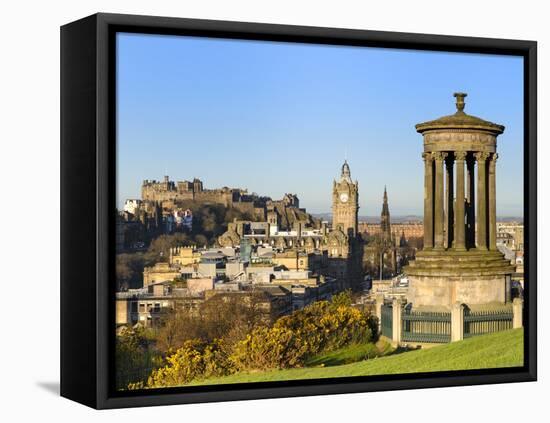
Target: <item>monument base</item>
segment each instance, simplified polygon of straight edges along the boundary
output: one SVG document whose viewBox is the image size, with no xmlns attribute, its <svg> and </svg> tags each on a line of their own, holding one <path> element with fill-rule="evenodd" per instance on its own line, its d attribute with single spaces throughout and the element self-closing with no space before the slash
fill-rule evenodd
<svg viewBox="0 0 550 423">
<path fill-rule="evenodd" d="M 494 303 L 502 304 L 511 301 L 511 276 L 516 268 L 498 251 L 482 251 L 473 249 L 466 251 L 457 251 L 451 249 L 442 251 L 432 250 L 424 250 L 418 253 L 415 260 L 405 267 L 404 271 L 409 277 L 409 291 L 406 299 L 415 307 L 437 307 L 449 308 L 456 302 L 472 305 Z"/>
</svg>

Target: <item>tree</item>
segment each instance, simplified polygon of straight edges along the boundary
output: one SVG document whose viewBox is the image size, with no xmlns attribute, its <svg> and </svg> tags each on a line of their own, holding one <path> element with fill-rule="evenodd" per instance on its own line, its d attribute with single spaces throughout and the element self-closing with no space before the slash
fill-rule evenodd
<svg viewBox="0 0 550 423">
<path fill-rule="evenodd" d="M 194 238 L 195 244 L 199 247 L 204 247 L 208 245 L 209 241 L 208 239 L 205 235 L 201 234 L 197 234 Z"/>
<path fill-rule="evenodd" d="M 158 329 L 156 337 L 156 347 L 158 351 L 165 352 L 176 349 L 183 345 L 184 342 L 191 339 L 200 339 L 204 338 L 204 334 L 199 322 L 186 311 L 180 311 L 172 310 L 163 317 L 161 327 Z"/>
<path fill-rule="evenodd" d="M 170 248 L 183 245 L 189 245 L 191 242 L 188 234 L 178 232 L 173 234 L 167 235 L 161 235 L 152 241 L 149 247 L 148 252 L 149 257 L 153 258 L 157 261 L 168 261 Z"/>
<path fill-rule="evenodd" d="M 153 264 L 155 259 L 143 253 L 124 253 L 116 255 L 116 266 L 117 290 L 124 290 L 130 288 L 140 288 L 143 284 L 143 272 L 144 266 L 149 266 Z"/>
<path fill-rule="evenodd" d="M 144 329 L 140 328 L 124 328 L 120 334 L 116 337 L 115 352 L 116 378 L 116 383 L 117 389 L 123 389 L 127 388 L 129 384 L 146 380 L 152 369 L 160 363 L 155 355 L 151 353 Z"/>
<path fill-rule="evenodd" d="M 218 294 L 203 303 L 197 311 L 183 310 L 176 310 L 168 313 L 163 320 L 157 335 L 157 349 L 164 352 L 173 349 L 180 348 L 187 340 L 196 339 L 209 343 L 215 339 L 221 339 L 225 345 L 230 346 L 241 339 L 254 328 L 271 322 L 262 309 L 263 299 L 261 293 L 251 293 L 245 297 L 241 296 Z"/>
<path fill-rule="evenodd" d="M 382 279 L 387 269 L 392 269 L 392 260 L 391 256 L 393 247 L 391 241 L 384 239 L 378 234 L 371 238 L 366 251 L 371 253 L 372 257 L 367 261 L 363 260 L 363 265 L 365 272 L 370 274 L 374 278 L 378 278 Z"/>
</svg>

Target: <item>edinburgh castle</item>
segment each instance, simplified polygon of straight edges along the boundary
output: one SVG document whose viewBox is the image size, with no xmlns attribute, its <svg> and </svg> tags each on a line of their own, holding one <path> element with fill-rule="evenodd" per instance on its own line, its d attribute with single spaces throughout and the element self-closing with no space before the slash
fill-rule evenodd
<svg viewBox="0 0 550 423">
<path fill-rule="evenodd" d="M 190 201 L 199 204 L 219 204 L 229 208 L 233 208 L 248 214 L 255 219 L 266 220 L 268 211 L 277 211 L 283 220 L 290 221 L 292 217 L 286 216 L 285 209 L 289 207 L 296 210 L 300 207 L 298 197 L 294 194 L 286 194 L 280 201 L 275 201 L 268 197 L 262 197 L 255 194 L 249 194 L 246 189 L 225 187 L 216 189 L 205 189 L 202 180 L 195 178 L 191 181 L 171 181 L 167 175 L 163 181 L 149 180 L 144 180 L 141 189 L 141 201 L 145 208 L 153 204 L 161 204 L 163 208 L 173 209 Z"/>
</svg>

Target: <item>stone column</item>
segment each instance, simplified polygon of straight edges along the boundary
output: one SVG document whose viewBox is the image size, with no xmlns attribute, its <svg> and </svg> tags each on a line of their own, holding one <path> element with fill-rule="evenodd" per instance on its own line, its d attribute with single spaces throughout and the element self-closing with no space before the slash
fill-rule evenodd
<svg viewBox="0 0 550 423">
<path fill-rule="evenodd" d="M 440 250 L 444 249 L 444 212 L 443 208 L 444 204 L 444 195 L 443 166 L 447 153 L 439 152 L 434 152 L 435 164 L 435 172 L 434 215 L 434 249 Z"/>
<path fill-rule="evenodd" d="M 433 160 L 433 154 L 425 151 L 422 155 L 425 166 L 424 209 L 424 249 L 432 249 L 434 244 L 433 239 L 434 234 L 433 231 Z"/>
<path fill-rule="evenodd" d="M 456 202 L 455 206 L 454 245 L 455 250 L 460 251 L 466 250 L 465 237 L 465 197 L 464 164 L 466 156 L 466 152 L 462 151 L 455 152 L 456 164 Z"/>
<path fill-rule="evenodd" d="M 477 248 L 480 250 L 487 250 L 487 183 L 487 174 L 486 170 L 487 158 L 489 157 L 489 153 L 483 152 L 478 152 L 474 154 L 478 164 L 477 193 L 477 217 L 476 221 L 477 237 Z"/>
<path fill-rule="evenodd" d="M 494 152 L 491 156 L 489 163 L 489 250 L 497 250 L 496 241 L 496 162 L 498 158 L 498 154 Z"/>
<path fill-rule="evenodd" d="M 445 243 L 447 248 L 451 248 L 452 246 L 454 235 L 454 167 L 454 157 L 451 152 L 445 161 L 446 169 L 446 191 L 445 195 L 446 209 L 446 230 L 447 228 Z"/>
<path fill-rule="evenodd" d="M 515 298 L 513 301 L 513 306 L 512 304 L 513 312 L 513 327 L 514 329 L 523 327 L 523 299 L 519 298 Z"/>
<path fill-rule="evenodd" d="M 467 248 L 475 248 L 475 176 L 475 158 L 471 154 L 467 159 L 467 181 L 466 186 L 467 206 L 467 223 L 466 240 Z"/>
<path fill-rule="evenodd" d="M 459 341 L 464 338 L 464 305 L 459 302 L 457 302 L 452 305 L 451 310 L 451 342 Z"/>
</svg>

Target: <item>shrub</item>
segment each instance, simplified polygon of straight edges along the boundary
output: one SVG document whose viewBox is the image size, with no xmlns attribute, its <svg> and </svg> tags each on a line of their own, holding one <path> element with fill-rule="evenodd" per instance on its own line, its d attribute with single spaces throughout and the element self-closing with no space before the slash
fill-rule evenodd
<svg viewBox="0 0 550 423">
<path fill-rule="evenodd" d="M 263 298 L 258 295 L 251 295 L 249 303 L 243 303 L 242 298 L 229 295 L 218 294 L 204 302 L 196 312 L 184 310 L 172 311 L 165 316 L 156 336 L 158 350 L 165 352 L 171 349 L 176 349 L 184 345 L 187 340 L 197 339 L 209 343 L 215 339 L 223 339 L 228 351 L 232 345 L 241 340 L 256 327 L 270 322 L 266 322 L 266 314 L 261 308 Z"/>
<path fill-rule="evenodd" d="M 330 304 L 334 307 L 342 306 L 346 306 L 348 307 L 352 305 L 352 297 L 351 290 L 347 289 L 349 290 L 339 293 L 332 297 Z"/>
<path fill-rule="evenodd" d="M 232 373 L 232 368 L 231 364 L 227 358 L 227 354 L 220 346 L 219 342 L 215 341 L 208 343 L 198 340 L 190 340 L 185 342 L 183 346 L 167 356 L 165 366 L 159 368 L 153 371 L 147 382 L 146 387 L 153 388 L 184 385 L 195 379 L 222 376 Z M 129 386 L 129 389 L 138 389 L 143 388 L 143 384 L 134 386 Z"/>
<path fill-rule="evenodd" d="M 270 328 L 263 327 L 255 329 L 243 340 L 236 344 L 230 358 L 237 370 L 261 370 L 273 368 L 301 367 L 306 359 L 321 352 L 331 351 L 355 343 L 365 343 L 373 341 L 378 338 L 376 319 L 368 313 L 350 306 L 349 294 L 344 294 L 336 297 L 336 301 L 330 303 L 326 301 L 316 302 L 288 316 L 282 317 Z"/>
<path fill-rule="evenodd" d="M 301 366 L 308 353 L 308 347 L 307 342 L 297 336 L 297 334 L 290 329 L 282 327 L 259 327 L 246 336 L 246 338 L 236 344 L 230 357 L 231 362 L 237 370 L 247 370 L 254 369 L 261 370 L 277 368 L 280 369 Z"/>
<path fill-rule="evenodd" d="M 196 339 L 186 340 L 173 352 L 169 351 L 165 360 L 165 365 L 153 371 L 145 384 L 136 383 L 128 385 L 128 389 L 152 388 L 183 385 L 197 379 L 223 376 L 238 371 L 281 369 L 303 366 L 307 359 L 319 353 L 332 351 L 354 343 L 366 343 L 376 340 L 378 335 L 376 319 L 369 313 L 352 307 L 349 293 L 343 293 L 335 297 L 333 302 L 322 301 L 314 303 L 290 315 L 280 318 L 271 328 L 257 323 L 246 325 L 220 326 L 214 325 L 216 330 L 211 333 L 218 333 L 221 329 L 228 331 L 221 337 L 213 340 L 207 336 Z M 200 313 L 204 320 L 203 329 L 209 328 L 208 322 L 214 322 L 221 309 L 213 306 L 209 313 Z M 249 316 L 245 313 L 239 318 L 235 313 L 221 313 L 245 322 Z"/>
<path fill-rule="evenodd" d="M 308 340 L 310 353 L 315 354 L 322 351 L 330 351 L 354 343 L 364 343 L 376 340 L 378 336 L 376 320 L 374 316 L 348 305 L 341 305 L 342 301 L 331 302 L 321 301 L 312 304 L 288 316 L 281 318 L 275 323 L 274 327 L 285 327 L 291 329 L 300 337 Z"/>
</svg>

